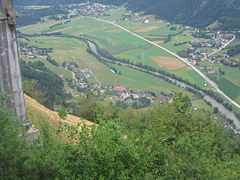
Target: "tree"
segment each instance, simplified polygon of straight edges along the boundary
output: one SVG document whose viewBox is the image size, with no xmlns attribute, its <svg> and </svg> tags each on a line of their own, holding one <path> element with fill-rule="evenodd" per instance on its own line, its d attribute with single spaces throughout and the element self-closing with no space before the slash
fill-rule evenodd
<svg viewBox="0 0 240 180">
<path fill-rule="evenodd" d="M 175 95 L 173 99 L 174 102 L 173 103 L 174 107 L 176 108 L 178 112 L 184 113 L 188 112 L 191 106 L 192 106 L 190 98 L 187 96 L 182 95 L 184 94 L 177 92 L 179 93 L 175 93 Z"/>
<path fill-rule="evenodd" d="M 40 103 L 42 104 L 46 103 L 47 100 L 45 96 L 46 96 L 44 92 L 37 88 L 37 83 L 39 83 L 35 80 L 25 80 L 24 79 L 23 84 L 24 93 L 36 100 Z"/>
<path fill-rule="evenodd" d="M 189 98 L 180 93 L 175 93 L 174 103 L 157 104 L 145 111 L 137 111 L 131 108 L 123 109 L 118 115 L 114 115 L 117 119 L 105 121 L 98 117 L 98 124 L 89 125 L 82 123 L 75 125 L 65 124 L 62 128 L 63 132 L 58 140 L 51 135 L 52 128 L 46 124 L 40 128 L 42 139 L 42 145 L 30 144 L 26 143 L 21 137 L 21 130 L 15 120 L 14 116 L 10 111 L 3 108 L 2 103 L 5 98 L 0 95 L 0 179 L 239 179 L 240 141 L 239 136 L 228 133 L 219 122 L 212 119 L 211 114 L 200 110 L 191 112 Z"/>
<path fill-rule="evenodd" d="M 58 112 L 58 116 L 62 119 L 66 119 L 67 115 L 67 111 L 63 108 L 61 109 L 60 109 L 56 112 Z"/>
<path fill-rule="evenodd" d="M 98 123 L 98 117 L 102 116 L 103 114 L 103 106 L 99 103 L 98 103 L 94 97 L 89 96 L 88 98 L 84 99 L 83 99 L 79 102 L 79 106 L 75 108 L 75 114 L 78 116 L 93 122 Z"/>
<path fill-rule="evenodd" d="M 4 104 L 7 97 L 6 95 L 0 94 L 0 179 L 16 179 L 18 178 L 18 174 L 23 170 L 23 166 L 22 161 L 26 156 L 26 152 L 23 151 L 26 149 L 24 142 L 19 136 L 23 133 L 19 127 L 19 125 L 16 120 L 16 119 L 11 111 L 4 108 L 3 104 Z"/>
<path fill-rule="evenodd" d="M 219 112 L 219 109 L 216 107 L 213 108 L 213 113 L 216 114 Z"/>
</svg>

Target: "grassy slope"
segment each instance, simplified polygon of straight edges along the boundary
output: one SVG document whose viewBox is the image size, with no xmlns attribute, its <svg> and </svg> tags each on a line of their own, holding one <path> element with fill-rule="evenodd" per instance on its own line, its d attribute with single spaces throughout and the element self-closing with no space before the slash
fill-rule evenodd
<svg viewBox="0 0 240 180">
<path fill-rule="evenodd" d="M 39 103 L 35 100 L 30 97 L 25 95 L 25 100 L 27 108 L 27 113 L 28 117 L 37 128 L 40 128 L 43 122 L 40 121 L 44 121 L 46 122 L 54 128 L 57 128 L 59 124 L 59 122 L 71 124 L 76 124 L 80 123 L 93 124 L 90 122 L 85 120 L 78 117 L 72 115 L 68 115 L 65 120 L 60 119 L 57 113 L 45 107 Z"/>
</svg>

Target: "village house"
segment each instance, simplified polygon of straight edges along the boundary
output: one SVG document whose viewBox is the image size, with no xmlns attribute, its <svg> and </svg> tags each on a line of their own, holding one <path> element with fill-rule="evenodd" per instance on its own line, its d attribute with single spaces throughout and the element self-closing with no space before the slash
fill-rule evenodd
<svg viewBox="0 0 240 180">
<path fill-rule="evenodd" d="M 113 87 L 113 90 L 119 92 L 128 92 L 130 90 L 124 87 L 118 86 L 115 87 Z"/>
<path fill-rule="evenodd" d="M 197 61 L 195 60 L 191 60 L 191 63 L 195 65 L 197 64 Z"/>
<path fill-rule="evenodd" d="M 64 61 L 63 64 L 64 67 L 68 69 L 71 68 L 76 68 L 80 66 L 75 62 L 71 61 Z"/>
<path fill-rule="evenodd" d="M 85 76 L 85 78 L 89 79 L 88 78 L 92 77 L 92 75 L 91 71 L 87 68 L 83 69 L 81 69 L 80 72 L 84 74 L 83 75 Z"/>
</svg>

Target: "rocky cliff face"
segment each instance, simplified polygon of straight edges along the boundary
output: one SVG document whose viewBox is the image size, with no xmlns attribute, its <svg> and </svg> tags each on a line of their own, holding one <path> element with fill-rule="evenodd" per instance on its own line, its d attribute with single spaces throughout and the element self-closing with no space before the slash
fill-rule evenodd
<svg viewBox="0 0 240 180">
<path fill-rule="evenodd" d="M 22 82 L 21 80 L 19 60 L 16 39 L 16 33 L 15 24 L 16 14 L 12 6 L 12 1 L 6 0 L 1 0 L 0 3 L 0 92 L 9 94 L 9 99 L 6 104 L 7 107 L 13 110 L 18 117 L 24 120 L 26 119 L 24 99 L 23 98 Z"/>
</svg>

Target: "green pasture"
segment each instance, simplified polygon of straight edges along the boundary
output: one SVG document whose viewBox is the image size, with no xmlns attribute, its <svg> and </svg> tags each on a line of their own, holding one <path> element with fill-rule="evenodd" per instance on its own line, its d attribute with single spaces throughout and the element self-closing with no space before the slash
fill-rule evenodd
<svg viewBox="0 0 240 180">
<path fill-rule="evenodd" d="M 18 28 L 18 30 L 24 33 L 28 34 L 41 33 L 41 32 L 46 30 L 49 29 L 50 26 L 60 23 L 67 21 L 65 20 L 58 21 L 56 20 L 50 20 L 40 23 L 35 24 L 22 27 Z"/>
<path fill-rule="evenodd" d="M 149 23 L 145 24 L 147 23 L 136 22 L 128 21 L 120 21 L 116 23 L 119 25 L 120 25 L 125 28 L 131 31 L 136 31 L 138 30 L 147 28 L 151 26 L 161 26 L 164 24 L 160 23 L 154 23 L 156 22 Z"/>
<path fill-rule="evenodd" d="M 213 62 L 203 61 L 199 61 L 198 64 L 202 66 L 207 66 L 207 67 L 211 65 L 212 63 Z M 215 65 L 216 65 L 216 64 L 215 63 Z"/>
<path fill-rule="evenodd" d="M 240 40 L 239 39 L 235 39 L 228 47 L 233 47 L 239 45 L 240 45 Z"/>
<path fill-rule="evenodd" d="M 114 56 L 126 59 L 128 59 L 133 62 L 138 63 L 138 62 L 144 64 L 155 67 L 158 66 L 151 58 L 153 56 L 171 56 L 168 53 L 162 50 L 161 49 L 154 46 L 151 46 L 147 47 L 143 46 L 143 47 L 137 49 L 133 49 L 131 50 L 125 51 L 119 54 L 117 54 Z"/>
<path fill-rule="evenodd" d="M 220 67 L 224 70 L 227 75 L 230 75 L 234 78 L 240 81 L 240 72 L 239 68 L 232 67 L 226 66 L 224 66 Z"/>
<path fill-rule="evenodd" d="M 120 44 L 122 45 L 115 46 L 111 46 L 107 48 L 109 53 L 114 54 L 119 54 L 125 51 L 128 51 L 134 49 L 138 49 L 139 47 L 127 44 Z"/>
<path fill-rule="evenodd" d="M 41 61 L 47 68 L 57 74 L 63 74 L 65 78 L 70 79 L 72 79 L 73 78 L 71 72 L 62 67 L 57 67 L 48 62 L 47 60 L 42 58 L 28 59 L 22 54 L 20 54 L 21 59 L 27 62 Z"/>
<path fill-rule="evenodd" d="M 206 47 L 198 47 L 197 49 L 201 50 L 202 51 L 209 52 L 209 53 L 213 52 L 212 48 Z"/>
<path fill-rule="evenodd" d="M 176 52 L 185 50 L 189 48 L 189 44 L 178 45 L 174 45 L 175 42 L 173 41 L 166 43 L 160 45 L 168 49 L 169 50 L 170 50 L 176 53 Z"/>
<path fill-rule="evenodd" d="M 67 34 L 74 35 L 78 35 L 82 33 L 85 34 L 91 34 L 97 31 L 101 31 L 105 32 L 106 31 L 110 31 L 114 29 L 115 28 L 111 25 L 103 22 L 88 18 L 73 18 L 70 23 L 65 24 L 65 26 L 63 25 L 61 25 L 61 27 L 56 26 L 56 28 L 60 28 L 59 29 L 67 27 L 72 27 L 68 29 L 62 31 L 62 33 Z"/>
<path fill-rule="evenodd" d="M 240 72 L 239 68 L 235 67 L 231 67 L 222 65 L 220 64 L 214 63 L 213 67 L 212 64 L 212 62 L 208 62 L 207 61 L 203 62 L 199 62 L 200 65 L 203 66 L 217 68 L 219 68 L 225 72 L 224 77 L 226 79 L 230 81 L 235 84 L 235 85 L 240 86 Z"/>
<path fill-rule="evenodd" d="M 191 36 L 181 35 L 182 34 L 175 36 L 171 37 L 171 40 L 175 43 L 180 43 L 187 42 L 185 43 L 195 40 L 195 38 Z"/>
<path fill-rule="evenodd" d="M 215 81 L 224 92 L 230 97 L 235 100 L 236 99 L 240 96 L 240 87 L 228 80 L 222 76 L 220 75 L 213 74 L 208 76 L 210 77 L 210 78 Z"/>
<path fill-rule="evenodd" d="M 240 59 L 240 55 L 235 55 L 237 56 L 231 57 L 230 56 L 229 60 L 237 60 L 238 59 L 239 60 Z"/>
<path fill-rule="evenodd" d="M 121 20 L 122 17 L 128 13 L 128 11 L 124 8 L 117 8 L 113 10 L 112 9 L 103 13 L 99 15 L 98 14 L 98 18 L 102 18 L 108 20 Z"/>
<path fill-rule="evenodd" d="M 214 56 L 216 57 L 221 55 L 227 53 L 227 49 L 224 49 L 218 52 L 213 55 Z"/>
<path fill-rule="evenodd" d="M 206 104 L 206 102 L 201 99 L 197 99 L 193 98 L 192 101 L 192 105 L 197 107 L 200 108 L 204 109 L 210 112 L 212 111 L 212 107 Z"/>
<path fill-rule="evenodd" d="M 233 83 L 240 87 L 240 69 L 238 68 L 231 67 L 227 66 L 225 66 L 221 67 L 221 68 L 225 73 L 224 77 L 229 80 Z"/>
<path fill-rule="evenodd" d="M 144 36 L 162 36 L 175 35 L 181 32 L 181 30 L 177 28 L 176 30 L 170 30 L 170 27 L 172 27 L 165 24 L 161 25 L 159 25 L 161 26 L 156 29 L 146 32 L 138 32 L 137 34 Z"/>
<path fill-rule="evenodd" d="M 93 41 L 97 43 L 100 48 L 103 48 L 106 47 L 104 48 L 108 47 L 109 49 L 110 45 L 110 42 L 105 39 L 101 38 L 91 35 L 85 34 L 81 34 L 80 36 L 88 39 Z"/>
<path fill-rule="evenodd" d="M 146 44 L 146 42 L 142 40 L 137 37 L 133 36 L 130 34 L 126 32 L 110 32 L 98 31 L 93 34 L 95 35 L 100 38 L 100 37 L 109 41 L 111 46 L 114 45 L 128 44 L 131 45 L 136 46 L 140 46 Z"/>
<path fill-rule="evenodd" d="M 240 105 L 240 95 L 236 100 Z M 240 113 L 240 110 L 239 111 Z"/>
<path fill-rule="evenodd" d="M 55 49 L 53 50 L 71 50 L 78 49 L 82 47 L 85 47 L 85 43 L 75 39 L 64 38 L 60 37 L 33 37 L 35 38 L 30 38 L 30 42 L 28 42 L 30 46 L 36 46 L 42 48 L 48 48 L 50 47 Z"/>
<path fill-rule="evenodd" d="M 183 79 L 187 80 L 192 83 L 197 84 L 199 87 L 204 88 L 210 88 L 204 86 L 205 80 L 201 77 L 194 71 L 189 67 L 186 67 L 172 71 L 169 71 L 169 72 L 174 74 L 178 76 L 178 77 L 182 77 Z"/>
<path fill-rule="evenodd" d="M 167 92 L 171 92 L 171 90 L 178 90 L 180 89 L 176 86 L 162 80 L 158 78 L 153 76 L 146 73 L 140 72 L 136 70 L 130 68 L 124 67 L 117 65 L 109 64 L 115 67 L 117 69 L 121 71 L 121 75 L 116 75 L 119 76 L 119 77 L 114 80 L 114 84 L 119 85 L 123 85 L 131 88 L 136 89 L 147 91 L 152 91 L 158 93 L 159 93 L 162 91 Z"/>
</svg>

